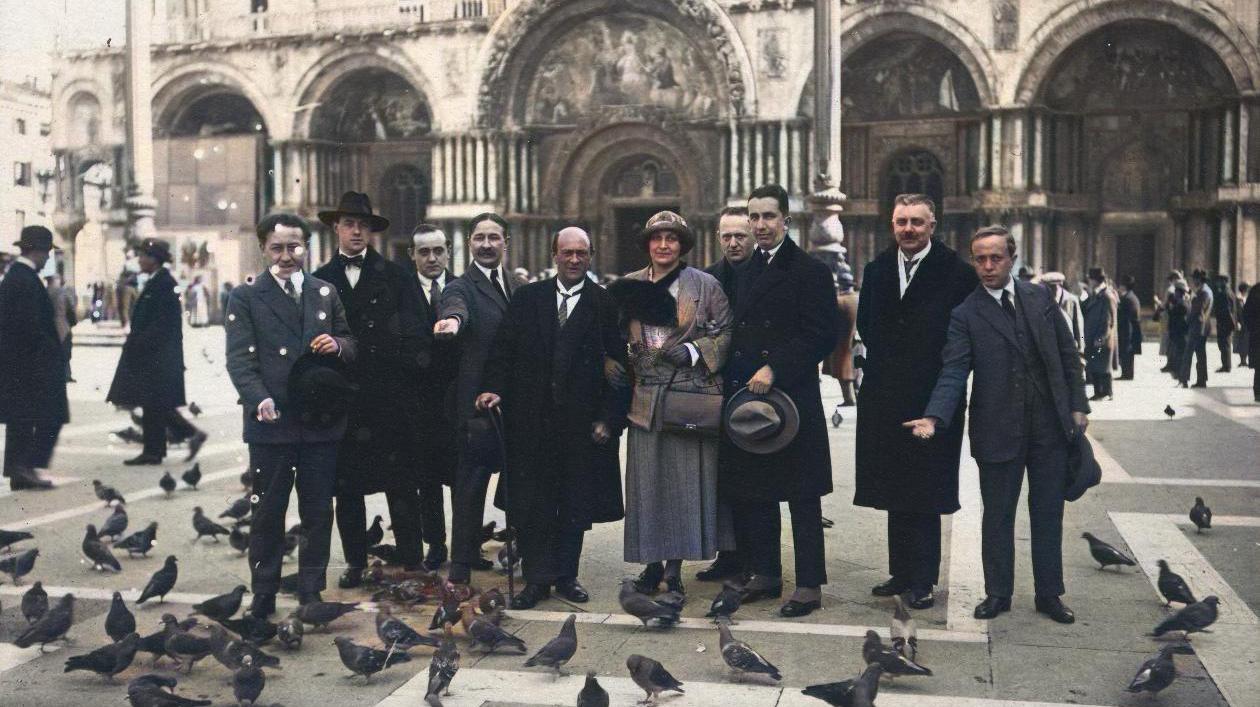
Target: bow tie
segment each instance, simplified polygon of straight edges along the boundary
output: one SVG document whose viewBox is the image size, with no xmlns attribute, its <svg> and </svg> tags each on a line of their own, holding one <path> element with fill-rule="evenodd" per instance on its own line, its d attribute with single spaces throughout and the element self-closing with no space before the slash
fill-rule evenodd
<svg viewBox="0 0 1260 707">
<path fill-rule="evenodd" d="M 351 266 L 362 268 L 364 260 L 364 255 L 360 254 L 353 256 L 346 256 L 342 254 L 338 254 L 338 259 L 341 264 L 346 267 Z"/>
</svg>

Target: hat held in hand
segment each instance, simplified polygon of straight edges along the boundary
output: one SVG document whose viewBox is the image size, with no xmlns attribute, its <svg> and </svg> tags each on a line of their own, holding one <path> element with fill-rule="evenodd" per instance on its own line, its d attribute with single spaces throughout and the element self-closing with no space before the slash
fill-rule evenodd
<svg viewBox="0 0 1260 707">
<path fill-rule="evenodd" d="M 794 440 L 799 430 L 800 422 L 798 410 L 791 398 L 777 388 L 773 388 L 764 395 L 756 395 L 745 386 L 727 401 L 724 412 L 724 425 L 727 435 L 736 446 L 747 452 L 755 454 L 771 454 L 782 450 Z"/>
</svg>

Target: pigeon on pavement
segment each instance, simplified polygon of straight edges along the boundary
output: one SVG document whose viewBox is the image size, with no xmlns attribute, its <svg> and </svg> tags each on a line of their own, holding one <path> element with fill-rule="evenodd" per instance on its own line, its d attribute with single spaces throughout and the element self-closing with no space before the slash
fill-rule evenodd
<svg viewBox="0 0 1260 707">
<path fill-rule="evenodd" d="M 1184 579 L 1179 575 L 1171 571 L 1168 564 L 1164 559 L 1158 560 L 1159 572 L 1157 583 L 1158 590 L 1166 600 L 1165 608 L 1170 607 L 1172 602 L 1176 602 L 1189 605 L 1197 601 Z"/>
<path fill-rule="evenodd" d="M 127 669 L 134 659 L 139 641 L 139 635 L 133 632 L 116 642 L 102 647 L 83 655 L 69 657 L 65 662 L 64 673 L 80 670 L 90 671 L 107 678 L 112 682 L 115 675 Z"/>
<path fill-rule="evenodd" d="M 145 689 L 154 688 L 161 690 L 165 688 L 173 692 L 178 682 L 176 678 L 155 673 L 146 673 L 135 678 L 128 682 L 127 687 L 128 693 L 138 690 Z"/>
<path fill-rule="evenodd" d="M 439 640 L 429 636 L 420 634 L 411 627 L 401 620 L 393 616 L 389 606 L 380 606 L 375 621 L 377 635 L 385 647 L 407 650 L 420 645 L 435 647 L 439 646 Z"/>
<path fill-rule="evenodd" d="M 116 572 L 121 571 L 121 566 L 108 547 L 97 538 L 97 530 L 93 524 L 87 524 L 85 531 L 85 535 L 81 545 L 81 549 L 85 557 L 92 563 L 93 569 L 98 570 L 111 569 Z"/>
<path fill-rule="evenodd" d="M 728 626 L 724 624 L 719 624 L 720 648 L 722 656 L 727 665 L 738 675 L 749 673 L 767 675 L 775 681 L 780 681 L 783 677 L 777 668 L 746 643 L 733 637 Z"/>
<path fill-rule="evenodd" d="M 192 606 L 193 614 L 200 614 L 215 621 L 220 621 L 231 618 L 240 608 L 244 594 L 247 590 L 245 585 L 237 585 L 234 589 L 227 593 L 216 596 Z"/>
<path fill-rule="evenodd" d="M 209 638 L 194 635 L 180 628 L 176 619 L 172 614 L 163 614 L 162 619 L 165 629 L 165 651 L 167 655 L 178 661 L 181 667 L 187 666 L 185 672 L 189 673 L 196 662 L 210 655 L 213 651 L 213 646 Z"/>
<path fill-rule="evenodd" d="M 262 669 L 253 665 L 253 660 L 250 655 L 246 655 L 241 658 L 242 666 L 233 674 L 233 692 L 239 707 L 248 707 L 254 705 L 264 688 L 266 680 Z"/>
<path fill-rule="evenodd" d="M 38 643 L 42 654 L 46 644 L 63 639 L 73 623 L 73 616 L 74 598 L 73 594 L 66 594 L 42 617 L 26 629 L 13 643 L 19 648 L 27 648 Z"/>
<path fill-rule="evenodd" d="M 251 490 L 253 485 L 253 470 L 248 469 L 243 472 L 239 478 L 242 487 L 247 490 Z"/>
<path fill-rule="evenodd" d="M 1162 646 L 1157 655 L 1143 662 L 1125 690 L 1131 693 L 1149 692 L 1155 694 L 1170 686 L 1177 677 L 1173 654 L 1178 649 L 1172 645 Z"/>
<path fill-rule="evenodd" d="M 1091 555 L 1100 565 L 1100 569 L 1104 569 L 1108 566 L 1135 566 L 1136 562 L 1132 559 L 1114 547 L 1096 537 L 1088 532 L 1084 532 L 1081 537 L 1088 541 Z"/>
<path fill-rule="evenodd" d="M 494 653 L 499 647 L 508 646 L 514 648 L 522 654 L 527 653 L 527 647 L 523 640 L 509 633 L 499 626 L 496 621 L 497 615 L 493 615 L 489 617 L 473 616 L 472 610 L 466 610 L 461 612 L 461 618 L 466 632 L 470 639 L 470 649 L 481 647 L 486 653 Z"/>
<path fill-rule="evenodd" d="M 645 690 L 647 696 L 645 701 L 655 703 L 660 693 L 666 691 L 671 691 L 684 694 L 683 684 L 668 672 L 660 662 L 639 654 L 633 654 L 626 659 L 626 665 L 632 679 L 640 688 Z"/>
<path fill-rule="evenodd" d="M 29 626 L 40 618 L 48 611 L 49 605 L 48 596 L 40 581 L 36 581 L 22 596 L 20 609 Z"/>
<path fill-rule="evenodd" d="M 30 573 L 40 552 L 38 548 L 32 548 L 21 553 L 0 559 L 0 571 L 10 575 L 14 585 L 20 585 L 20 578 Z"/>
<path fill-rule="evenodd" d="M 181 478 L 188 486 L 195 490 L 200 482 L 202 475 L 199 462 L 198 462 L 182 473 Z"/>
<path fill-rule="evenodd" d="M 229 518 L 238 521 L 249 515 L 251 508 L 250 496 L 243 496 L 236 500 L 226 509 L 218 515 L 218 518 Z"/>
<path fill-rule="evenodd" d="M 110 639 L 117 642 L 136 631 L 136 623 L 134 615 L 127 607 L 120 592 L 114 591 L 111 604 L 105 620 L 105 630 Z"/>
<path fill-rule="evenodd" d="M 250 642 L 233 638 L 222 626 L 210 625 L 209 630 L 213 657 L 222 665 L 232 671 L 238 670 L 243 664 L 243 658 L 247 656 L 251 659 L 255 667 L 260 668 L 270 667 L 279 669 L 280 665 L 280 658 L 266 653 Z"/>
<path fill-rule="evenodd" d="M 324 602 L 311 602 L 299 607 L 295 613 L 298 618 L 305 623 L 318 627 L 324 627 L 346 614 L 359 609 L 358 603 Z"/>
<path fill-rule="evenodd" d="M 401 554 L 395 545 L 391 544 L 376 544 L 368 547 L 367 553 L 372 556 L 380 559 L 390 565 L 399 565 L 404 564 Z"/>
<path fill-rule="evenodd" d="M 368 528 L 366 532 L 366 545 L 371 546 L 376 545 L 381 543 L 384 536 L 384 532 L 382 528 L 382 516 L 376 515 L 373 520 L 372 524 Z"/>
<path fill-rule="evenodd" d="M 487 591 L 482 592 L 478 599 L 478 607 L 483 614 L 492 614 L 507 607 L 506 599 L 498 588 L 493 588 Z"/>
<path fill-rule="evenodd" d="M 150 598 L 158 597 L 160 602 L 164 602 L 166 596 L 173 588 L 178 576 L 177 558 L 173 555 L 168 555 L 164 562 L 164 566 L 153 574 L 137 600 L 137 604 L 142 604 Z"/>
<path fill-rule="evenodd" d="M 189 412 L 195 417 L 199 417 L 202 412 L 202 410 L 198 404 L 194 401 L 189 403 L 188 408 Z"/>
<path fill-rule="evenodd" d="M 133 557 L 137 553 L 143 556 L 147 556 L 147 552 L 151 550 L 155 541 L 158 524 L 155 520 L 143 529 L 134 533 L 114 544 L 114 549 L 124 550 L 128 553 L 128 557 Z"/>
<path fill-rule="evenodd" d="M 571 613 L 566 619 L 557 636 L 549 641 L 536 653 L 524 663 L 524 667 L 531 667 L 542 666 L 554 669 L 557 675 L 562 674 L 562 666 L 569 661 L 575 653 L 577 648 L 577 640 L 575 627 L 576 615 Z"/>
<path fill-rule="evenodd" d="M 883 645 L 879 636 L 874 630 L 867 630 L 862 651 L 865 662 L 869 665 L 873 663 L 879 664 L 884 673 L 891 679 L 900 676 L 932 676 L 932 671 L 926 667 L 919 664 L 890 647 Z"/>
<path fill-rule="evenodd" d="M 832 424 L 834 428 L 838 428 L 843 421 L 843 416 L 840 409 L 839 403 L 834 410 L 831 419 Z"/>
<path fill-rule="evenodd" d="M 159 481 L 159 486 L 168 498 L 172 495 L 176 488 L 176 483 L 169 471 L 165 471 Z"/>
<path fill-rule="evenodd" d="M 1218 614 L 1219 597 L 1213 595 L 1205 597 L 1202 601 L 1188 605 L 1162 621 L 1155 628 L 1152 635 L 1158 637 L 1170 631 L 1183 631 L 1188 641 L 1190 633 L 1201 632 L 1216 621 Z"/>
<path fill-rule="evenodd" d="M 1212 512 L 1210 508 L 1205 505 L 1202 497 L 1196 497 L 1194 505 L 1189 513 L 1190 519 L 1196 527 L 1196 532 L 1200 533 L 1205 529 L 1211 529 Z"/>
<path fill-rule="evenodd" d="M 218 543 L 218 535 L 228 535 L 230 531 L 222 526 L 206 517 L 202 508 L 198 505 L 194 510 L 192 521 L 193 526 L 197 534 L 193 541 L 195 542 L 204 536 L 209 535 Z"/>
<path fill-rule="evenodd" d="M 0 529 L 0 551 L 8 552 L 11 546 L 23 540 L 33 539 L 33 535 L 29 532 Z"/>
<path fill-rule="evenodd" d="M 629 614 L 639 619 L 645 627 L 651 621 L 656 620 L 659 625 L 668 626 L 678 623 L 680 619 L 679 609 L 659 602 L 650 597 L 635 590 L 634 585 L 634 579 L 625 577 L 622 581 L 619 597 L 620 606 Z"/>
<path fill-rule="evenodd" d="M 429 667 L 428 680 L 425 697 L 425 702 L 432 707 L 441 707 L 440 696 L 444 694 L 449 696 L 449 687 L 460 666 L 460 656 L 449 624 L 442 627 L 444 634 L 439 647 L 433 654 Z"/>
<path fill-rule="evenodd" d="M 97 535 L 97 539 L 103 540 L 108 537 L 111 542 L 117 540 L 127 528 L 128 522 L 128 517 L 124 506 L 120 505 L 115 507 L 113 512 L 102 525 Z"/>
<path fill-rule="evenodd" d="M 411 657 L 404 651 L 400 650 L 388 651 L 359 645 L 352 642 L 350 638 L 343 636 L 334 638 L 334 643 L 337 647 L 340 659 L 344 666 L 356 675 L 364 675 L 365 681 L 370 681 L 371 675 L 381 671 L 395 664 L 410 661 Z"/>
<path fill-rule="evenodd" d="M 457 622 L 460 618 L 459 598 L 453 592 L 447 581 L 440 581 L 437 587 L 438 591 L 439 605 L 435 612 L 428 628 L 432 631 L 439 629 L 442 625 Z"/>
<path fill-rule="evenodd" d="M 284 546 L 283 551 L 285 555 L 291 557 L 293 552 L 301 547 L 305 542 L 305 532 L 300 523 L 287 530 L 284 536 Z"/>
<path fill-rule="evenodd" d="M 904 600 L 901 595 L 894 596 L 895 606 L 894 612 L 890 622 L 890 628 L 891 644 L 893 649 L 912 661 L 916 660 L 917 654 L 917 629 L 915 621 L 905 606 Z"/>
<path fill-rule="evenodd" d="M 836 707 L 874 707 L 874 701 L 878 691 L 879 681 L 883 671 L 879 663 L 875 663 L 867 666 L 859 677 L 831 683 L 812 685 L 802 690 L 803 694 L 823 701 Z"/>
<path fill-rule="evenodd" d="M 244 526 L 240 522 L 233 524 L 228 538 L 230 546 L 243 556 L 248 552 L 250 544 L 250 533 L 243 530 Z"/>
<path fill-rule="evenodd" d="M 1170 405 L 1166 405 L 1163 411 L 1166 416 L 1170 418 L 1174 417 L 1176 413 L 1175 409 Z"/>
<path fill-rule="evenodd" d="M 576 703 L 577 707 L 609 707 L 610 702 L 608 692 L 597 682 L 596 675 L 593 671 L 587 673 L 585 683 L 578 695 Z"/>
<path fill-rule="evenodd" d="M 264 645 L 271 640 L 276 637 L 279 629 L 278 625 L 263 618 L 256 617 L 246 611 L 240 619 L 225 618 L 216 620 L 219 624 L 238 635 L 244 640 L 258 646 Z M 269 666 L 260 664 L 260 668 Z"/>
<path fill-rule="evenodd" d="M 287 649 L 292 650 L 300 648 L 302 642 L 304 631 L 304 626 L 301 620 L 293 613 L 277 624 L 277 637 L 281 644 Z"/>
<path fill-rule="evenodd" d="M 714 599 L 705 617 L 714 618 L 715 622 L 731 622 L 731 616 L 741 607 L 742 593 L 739 588 L 728 582 L 724 582 L 722 589 Z"/>
<path fill-rule="evenodd" d="M 115 501 L 121 504 L 125 504 L 126 500 L 117 490 L 110 486 L 102 484 L 98 479 L 93 481 L 94 492 L 97 498 L 105 502 L 106 506 L 110 505 Z"/>
<path fill-rule="evenodd" d="M 192 699 L 166 692 L 155 686 L 141 686 L 133 691 L 129 689 L 127 697 L 133 707 L 199 707 L 211 705 L 212 700 Z"/>
</svg>

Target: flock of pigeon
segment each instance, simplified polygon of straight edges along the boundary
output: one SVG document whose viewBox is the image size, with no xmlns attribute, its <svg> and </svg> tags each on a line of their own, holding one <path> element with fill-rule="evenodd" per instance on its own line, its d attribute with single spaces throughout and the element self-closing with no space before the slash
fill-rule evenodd
<svg viewBox="0 0 1260 707">
<path fill-rule="evenodd" d="M 136 620 L 120 592 L 114 592 L 104 628 L 112 643 L 66 660 L 64 672 L 89 671 L 111 680 L 132 665 L 138 652 L 170 660 L 187 675 L 198 661 L 211 657 L 228 670 L 238 705 L 255 705 L 266 684 L 266 670 L 279 669 L 281 659 L 262 650 L 273 641 L 286 651 L 300 650 L 307 626 L 323 630 L 361 607 L 356 603 L 314 602 L 301 606 L 276 623 L 239 612 L 247 589 L 243 585 L 192 606 L 192 614 L 181 621 L 172 613 L 162 615 L 162 629 L 145 637 L 136 633 Z M 468 650 L 529 652 L 524 641 L 501 627 L 506 601 L 501 592 L 451 584 L 432 571 L 405 573 L 388 582 L 381 562 L 365 570 L 365 584 L 374 587 L 375 625 L 381 647 L 359 645 L 343 635 L 333 638 L 341 661 L 353 676 L 370 676 L 413 658 L 409 651 L 419 647 L 432 648 L 425 703 L 439 707 L 460 666 L 456 636 L 467 639 Z M 933 671 L 919 663 L 915 622 L 900 597 L 895 597 L 888 646 L 875 631 L 867 631 L 862 648 L 863 672 L 850 679 L 805 687 L 804 694 L 841 707 L 874 706 L 881 677 L 931 676 Z M 1191 633 L 1205 631 L 1217 618 L 1218 597 L 1196 598 L 1186 581 L 1160 559 L 1157 585 L 1168 609 L 1174 602 L 1183 605 L 1153 628 L 1153 637 L 1179 631 L 1185 640 L 1165 646 L 1142 665 L 1126 689 L 1130 692 L 1159 693 L 1177 678 L 1173 654 L 1190 652 Z M 121 570 L 115 551 L 144 556 L 155 546 L 157 522 L 127 536 L 126 499 L 115 489 L 93 480 L 95 495 L 113 510 L 100 528 L 87 524 L 81 548 L 86 561 L 98 571 Z M 734 677 L 753 676 L 778 683 L 783 675 L 766 657 L 730 632 L 742 598 L 738 586 L 725 584 L 705 614 L 718 624 L 720 654 Z M 20 649 L 64 640 L 73 622 L 75 597 L 68 592 L 53 604 L 39 580 L 21 598 L 21 613 L 29 624 L 14 642 Z M 668 628 L 679 623 L 686 596 L 677 593 L 643 594 L 629 577 L 622 581 L 618 599 L 623 610 L 647 627 Z M 232 522 L 230 529 L 207 517 L 199 505 L 193 512 L 194 541 L 226 535 L 234 550 L 247 552 L 251 505 L 247 494 L 217 516 Z M 134 707 L 175 707 L 212 703 L 175 694 L 176 677 L 149 672 L 128 682 L 127 698 Z M 659 661 L 636 653 L 625 660 L 630 677 L 645 693 L 645 702 L 655 702 L 663 692 L 684 693 L 683 686 Z M 525 662 L 523 667 L 545 667 L 559 674 L 577 651 L 576 615 L 569 615 L 557 635 Z M 10 546 L 34 538 L 30 533 L 0 529 L 0 570 L 17 585 L 35 566 L 39 548 L 14 553 Z M 144 587 L 135 603 L 164 602 L 178 580 L 178 559 L 170 554 Z M 1089 533 L 1082 534 L 1100 569 L 1137 565 L 1127 554 Z M 432 600 L 438 602 L 426 634 L 418 631 L 393 614 L 391 605 L 412 606 Z M 576 700 L 577 707 L 606 707 L 610 697 L 590 672 Z M 1189 515 L 1198 532 L 1211 528 L 1211 510 L 1198 497 Z M 376 555 L 389 559 L 389 546 L 379 545 L 383 532 L 378 515 L 368 533 Z M 286 550 L 290 555 L 303 541 L 300 525 L 286 534 Z M 202 473 L 195 465 L 182 474 L 182 480 L 194 491 Z M 510 535 L 487 524 L 482 536 L 511 543 Z M 175 492 L 176 482 L 167 471 L 158 484 L 168 496 Z M 295 590 L 296 574 L 284 577 L 282 587 Z M 500 562 L 512 572 L 513 554 Z M 248 487 L 248 471 L 240 481 Z"/>
</svg>

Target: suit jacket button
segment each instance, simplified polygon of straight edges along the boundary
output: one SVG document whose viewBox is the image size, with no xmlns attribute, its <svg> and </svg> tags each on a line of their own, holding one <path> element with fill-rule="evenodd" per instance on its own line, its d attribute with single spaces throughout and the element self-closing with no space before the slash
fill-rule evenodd
<svg viewBox="0 0 1260 707">
<path fill-rule="evenodd" d="M 374 326 L 374 321 L 370 320 L 366 322 L 366 326 L 369 328 L 373 328 Z"/>
<path fill-rule="evenodd" d="M 763 359 L 768 358 L 769 352 L 765 350 L 764 350 L 762 351 L 761 352 L 761 356 Z"/>
<path fill-rule="evenodd" d="M 741 357 L 742 353 L 743 352 L 736 350 L 738 351 L 733 352 L 733 357 L 737 358 Z"/>
</svg>

